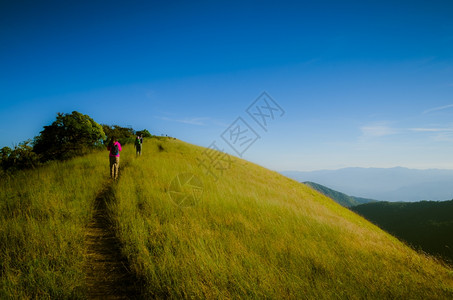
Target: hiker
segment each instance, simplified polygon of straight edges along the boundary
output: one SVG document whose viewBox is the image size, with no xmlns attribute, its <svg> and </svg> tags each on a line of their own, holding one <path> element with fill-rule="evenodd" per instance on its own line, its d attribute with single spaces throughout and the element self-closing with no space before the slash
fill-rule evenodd
<svg viewBox="0 0 453 300">
<path fill-rule="evenodd" d="M 141 137 L 139 136 L 137 136 L 135 141 L 136 155 L 137 156 L 141 156 L 142 147 L 142 143 L 143 141 Z"/>
<path fill-rule="evenodd" d="M 113 137 L 107 148 L 110 152 L 109 154 L 110 166 L 110 174 L 111 178 L 116 180 L 118 178 L 119 164 L 120 156 L 119 152 L 122 151 L 121 145 L 117 140 L 115 137 Z"/>
</svg>

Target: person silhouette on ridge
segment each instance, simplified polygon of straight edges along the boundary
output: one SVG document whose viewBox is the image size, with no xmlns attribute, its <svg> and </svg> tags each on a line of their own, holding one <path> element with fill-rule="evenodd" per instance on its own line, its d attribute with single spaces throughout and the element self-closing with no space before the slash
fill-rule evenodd
<svg viewBox="0 0 453 300">
<path fill-rule="evenodd" d="M 141 156 L 142 148 L 142 146 L 143 140 L 141 136 L 137 136 L 135 141 L 136 155 L 137 156 Z"/>
</svg>

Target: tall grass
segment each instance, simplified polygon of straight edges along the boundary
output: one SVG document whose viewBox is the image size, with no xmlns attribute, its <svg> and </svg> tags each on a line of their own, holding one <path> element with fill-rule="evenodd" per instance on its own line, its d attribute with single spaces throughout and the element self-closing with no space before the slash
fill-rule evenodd
<svg viewBox="0 0 453 300">
<path fill-rule="evenodd" d="M 329 298 L 350 299 L 439 299 L 453 297 L 453 271 L 427 256 L 417 253 L 367 221 L 306 186 L 243 160 L 235 159 L 230 169 L 216 182 L 199 167 L 196 159 L 204 149 L 175 140 L 169 139 L 165 141 L 147 140 L 143 147 L 143 155 L 130 161 L 115 189 L 117 200 L 110 208 L 118 227 L 118 234 L 123 243 L 123 251 L 132 263 L 131 267 L 146 283 L 146 293 L 149 297 L 178 299 L 183 298 L 261 298 L 324 299 Z M 169 197 L 168 188 L 175 175 L 188 172 L 195 174 L 205 184 L 201 202 L 193 206 L 179 207 Z"/>
<path fill-rule="evenodd" d="M 36 298 L 43 299 L 84 298 L 85 291 L 84 256 L 84 231 L 93 211 L 93 203 L 97 193 L 101 190 L 108 177 L 108 159 L 105 150 L 64 162 L 53 162 L 42 168 L 15 173 L 13 177 L 3 177 L 0 184 L 0 299 L 21 299 Z"/>
</svg>

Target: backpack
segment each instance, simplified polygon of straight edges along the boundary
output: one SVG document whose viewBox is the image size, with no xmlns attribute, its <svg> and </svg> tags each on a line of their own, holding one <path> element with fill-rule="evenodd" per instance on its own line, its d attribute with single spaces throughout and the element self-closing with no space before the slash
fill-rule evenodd
<svg viewBox="0 0 453 300">
<path fill-rule="evenodd" d="M 141 143 L 140 139 L 137 138 L 135 141 L 135 145 L 137 146 L 141 145 Z"/>
<path fill-rule="evenodd" d="M 112 146 L 111 150 L 111 154 L 115 156 L 117 156 L 119 153 L 118 143 L 116 143 Z"/>
</svg>

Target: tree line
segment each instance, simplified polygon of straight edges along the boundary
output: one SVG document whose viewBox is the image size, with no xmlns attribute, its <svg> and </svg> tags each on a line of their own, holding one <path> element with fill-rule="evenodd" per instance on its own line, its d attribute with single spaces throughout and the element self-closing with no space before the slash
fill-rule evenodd
<svg viewBox="0 0 453 300">
<path fill-rule="evenodd" d="M 109 142 L 112 137 L 116 137 L 122 145 L 133 142 L 136 135 L 142 135 L 144 138 L 152 136 L 147 129 L 136 131 L 131 128 L 114 125 L 99 124 L 87 115 L 74 111 L 70 114 L 66 113 L 57 113 L 56 120 L 51 124 L 44 127 L 40 134 L 32 139 L 22 142 L 12 148 L 8 147 L 3 147 L 0 151 L 0 167 L 3 172 L 11 172 L 18 170 L 33 168 L 52 160 L 66 160 L 77 156 L 84 155 L 93 150 L 104 148 Z"/>
</svg>

